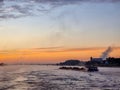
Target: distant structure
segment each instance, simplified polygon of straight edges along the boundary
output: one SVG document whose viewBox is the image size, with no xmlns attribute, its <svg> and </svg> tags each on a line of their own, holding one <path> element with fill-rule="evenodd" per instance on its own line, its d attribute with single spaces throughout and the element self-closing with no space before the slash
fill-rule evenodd
<svg viewBox="0 0 120 90">
<path fill-rule="evenodd" d="M 95 62 L 102 62 L 104 60 L 101 58 L 94 58 L 92 57 L 91 56 L 90 61 Z"/>
</svg>

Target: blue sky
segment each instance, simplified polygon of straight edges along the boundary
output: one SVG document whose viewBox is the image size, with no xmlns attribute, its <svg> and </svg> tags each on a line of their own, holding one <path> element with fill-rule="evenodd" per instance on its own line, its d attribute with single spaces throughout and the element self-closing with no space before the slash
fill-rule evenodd
<svg viewBox="0 0 120 90">
<path fill-rule="evenodd" d="M 52 3 L 49 0 L 45 2 L 41 3 L 36 2 L 33 0 L 30 1 L 32 2 L 27 2 L 27 0 L 24 1 L 26 2 L 18 1 L 14 1 L 4 0 L 4 4 L 2 5 L 2 2 L 0 2 L 2 6 L 1 7 L 0 12 L 0 37 L 1 35 L 0 41 L 1 45 L 0 46 L 0 50 L 9 49 L 15 49 L 30 48 L 51 47 L 60 47 L 58 46 L 67 47 L 77 47 L 75 48 L 84 47 L 105 47 L 113 45 L 118 46 L 120 46 L 120 2 L 80 2 L 76 2 L 73 4 L 66 1 L 62 2 L 63 3 L 57 4 L 61 1 Z"/>
</svg>

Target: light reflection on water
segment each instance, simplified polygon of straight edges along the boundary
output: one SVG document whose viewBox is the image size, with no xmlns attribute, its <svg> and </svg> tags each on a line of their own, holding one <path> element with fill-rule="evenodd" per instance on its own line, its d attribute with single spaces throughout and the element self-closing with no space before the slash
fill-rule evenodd
<svg viewBox="0 0 120 90">
<path fill-rule="evenodd" d="M 9 65 L 11 66 L 6 66 L 0 67 L 0 90 L 63 90 L 61 89 L 66 90 L 105 90 L 103 89 L 112 90 L 119 90 L 120 86 L 120 81 L 119 77 L 120 73 L 120 69 L 118 68 L 99 68 L 100 70 L 100 72 L 91 73 L 89 72 L 84 72 L 67 70 L 61 70 L 57 69 L 60 67 L 56 66 L 51 66 L 29 65 Z"/>
</svg>

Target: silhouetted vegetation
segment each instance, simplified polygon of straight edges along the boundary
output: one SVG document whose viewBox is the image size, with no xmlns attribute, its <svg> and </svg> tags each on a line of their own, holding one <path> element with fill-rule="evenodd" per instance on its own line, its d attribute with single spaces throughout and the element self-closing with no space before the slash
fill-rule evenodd
<svg viewBox="0 0 120 90">
<path fill-rule="evenodd" d="M 93 60 L 87 61 L 85 65 L 87 66 L 88 65 L 103 66 L 110 66 L 111 67 L 115 66 L 116 67 L 120 67 L 120 58 L 108 57 L 110 58 L 106 58 L 106 60 L 96 61 L 98 60 Z"/>
<path fill-rule="evenodd" d="M 70 70 L 81 71 L 85 71 L 87 69 L 83 67 L 63 67 L 65 66 L 58 68 L 60 69 L 66 70 Z"/>
<path fill-rule="evenodd" d="M 104 64 L 108 66 L 120 66 L 120 58 L 118 58 L 110 57 L 105 60 L 107 61 L 104 61 Z"/>
<path fill-rule="evenodd" d="M 0 63 L 0 66 L 4 66 L 5 64 L 4 63 Z"/>
<path fill-rule="evenodd" d="M 84 62 L 79 60 L 72 60 L 74 59 L 70 60 L 65 60 L 67 61 L 59 63 L 56 65 L 70 65 L 75 66 L 79 65 L 77 66 L 83 65 L 81 66 L 85 65 L 87 67 L 92 66 L 90 65 L 95 66 L 99 66 L 112 67 L 120 67 L 120 58 L 108 57 L 110 58 L 106 58 L 106 60 L 102 60 L 101 58 L 92 58 L 88 61 Z"/>
<path fill-rule="evenodd" d="M 62 62 L 56 65 L 82 65 L 84 63 L 82 61 L 76 60 L 67 60 L 64 62 Z"/>
</svg>

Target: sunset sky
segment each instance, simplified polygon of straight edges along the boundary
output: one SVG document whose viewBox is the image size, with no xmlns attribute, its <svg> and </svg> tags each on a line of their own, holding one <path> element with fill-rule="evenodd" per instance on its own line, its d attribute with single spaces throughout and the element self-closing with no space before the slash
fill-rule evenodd
<svg viewBox="0 0 120 90">
<path fill-rule="evenodd" d="M 120 1 L 118 0 L 0 0 L 0 62 L 15 63 L 54 63 L 63 61 L 67 59 L 89 60 L 89 57 L 93 56 L 94 57 L 100 57 L 100 56 L 109 46 L 113 47 L 111 52 L 110 55 L 112 57 L 120 57 Z"/>
</svg>

